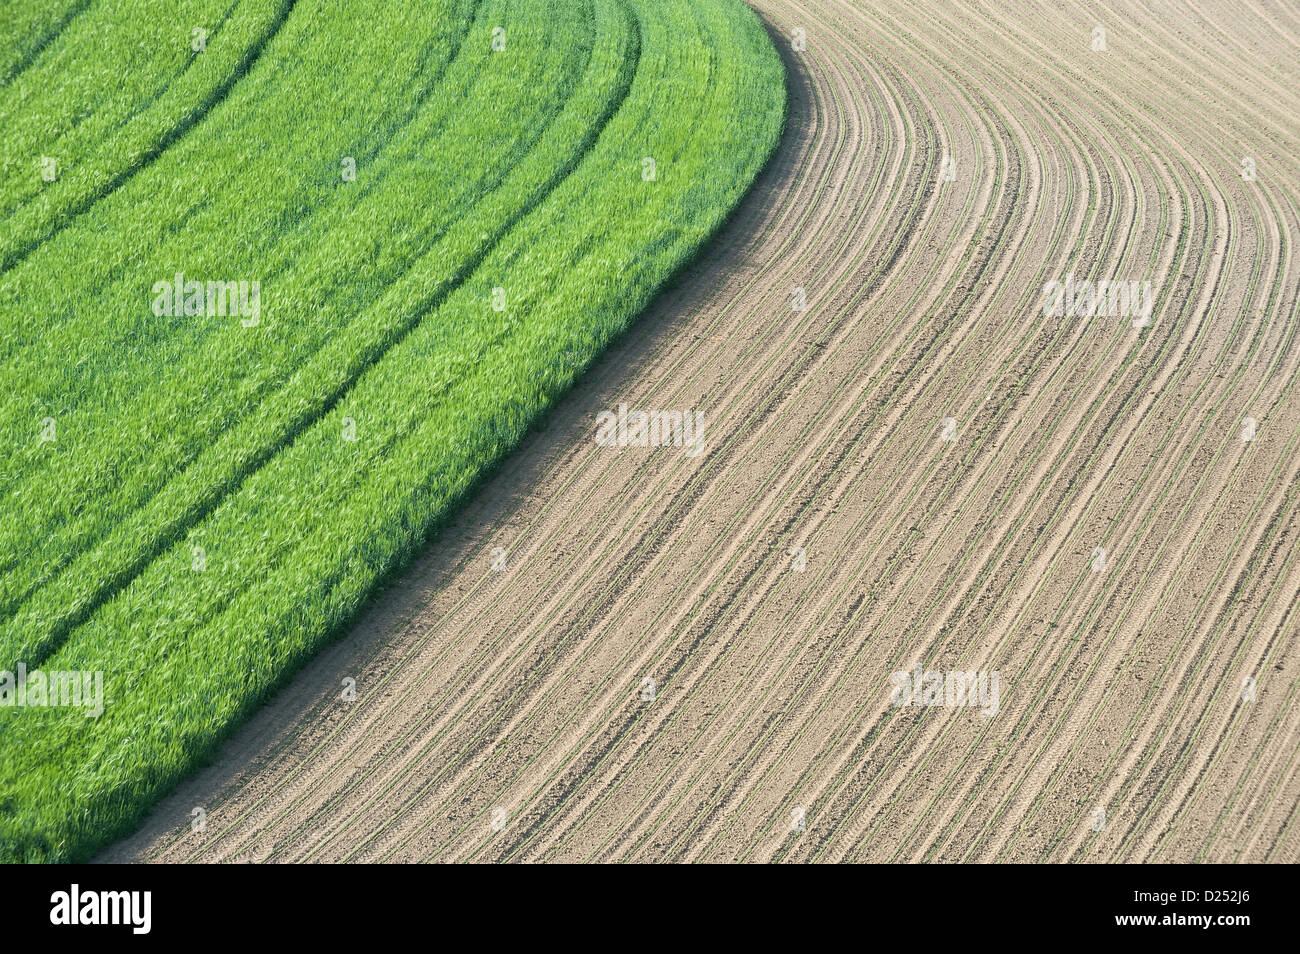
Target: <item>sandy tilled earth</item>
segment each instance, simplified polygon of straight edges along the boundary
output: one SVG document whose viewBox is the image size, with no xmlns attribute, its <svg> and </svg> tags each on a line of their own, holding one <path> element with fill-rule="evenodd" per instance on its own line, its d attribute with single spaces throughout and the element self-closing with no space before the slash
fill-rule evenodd
<svg viewBox="0 0 1300 954">
<path fill-rule="evenodd" d="M 318 658 L 109 860 L 1298 861 L 1300 792 L 1297 630 L 1300 404 L 1297 387 L 1300 12 L 1289 4 L 757 0 L 790 70 L 789 130 L 778 157 L 723 234 L 343 640 Z M 1044 315 L 1044 286 L 1066 278 L 1150 281 L 1155 305 L 1145 329 L 1123 316 Z M 695 410 L 703 417 L 703 449 L 599 446 L 596 415 L 625 403 L 631 411 Z M 894 672 L 970 670 L 997 687 L 996 705 L 894 706 Z"/>
</svg>

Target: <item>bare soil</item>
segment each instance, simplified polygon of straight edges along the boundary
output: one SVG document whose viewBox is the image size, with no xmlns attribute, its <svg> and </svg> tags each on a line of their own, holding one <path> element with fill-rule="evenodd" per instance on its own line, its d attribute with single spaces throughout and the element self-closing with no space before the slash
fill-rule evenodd
<svg viewBox="0 0 1300 954">
<path fill-rule="evenodd" d="M 754 0 L 784 54 L 789 74 L 789 129 L 778 156 L 721 235 L 342 640 L 323 653 L 105 860 L 212 861 L 1300 861 L 1297 619 L 1300 405 L 1297 386 L 1300 13 L 1290 4 L 1108 2 Z M 1044 315 L 1044 286 L 1067 279 L 1150 281 L 1155 303 L 1148 328 L 1122 316 Z M 597 445 L 596 415 L 624 404 L 632 411 L 694 410 L 703 416 L 703 449 Z M 997 713 L 970 706 L 894 706 L 892 674 L 914 669 L 998 674 Z M 207 827 L 191 831 L 192 808 L 204 807 Z"/>
</svg>

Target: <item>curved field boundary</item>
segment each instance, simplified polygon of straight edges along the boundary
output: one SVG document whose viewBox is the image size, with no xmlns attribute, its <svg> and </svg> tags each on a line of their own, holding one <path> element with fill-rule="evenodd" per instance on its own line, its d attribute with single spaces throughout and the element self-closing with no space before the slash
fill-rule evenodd
<svg viewBox="0 0 1300 954">
<path fill-rule="evenodd" d="M 803 233 L 809 216 L 815 207 L 809 204 L 803 208 L 806 210 L 795 216 L 795 209 L 790 209 L 790 218 L 798 218 L 798 224 L 792 229 L 779 229 L 781 233 L 791 237 L 786 239 L 787 248 L 794 242 L 793 236 Z M 492 574 L 488 573 L 479 577 L 476 581 L 475 586 L 468 591 L 461 601 L 461 605 L 465 604 L 479 588 L 492 579 Z M 621 495 L 612 500 L 607 507 L 607 512 L 616 512 L 625 505 L 626 501 Z M 567 565 L 556 570 L 551 579 L 551 584 L 564 572 L 571 569 L 577 556 L 576 552 L 569 560 Z M 513 618 L 515 623 L 529 612 L 531 607 L 527 603 L 514 613 Z M 711 339 L 705 334 L 699 338 L 696 348 L 701 348 Z M 749 280 L 746 287 L 753 288 L 758 287 L 760 275 Z M 845 136 L 841 135 L 835 139 L 834 147 L 837 151 L 843 144 Z M 826 185 L 826 176 L 817 182 L 817 192 L 821 192 Z M 486 609 L 498 604 L 500 593 L 486 605 Z M 456 648 L 456 643 L 452 642 L 443 652 Z M 720 315 L 714 322 L 715 327 L 721 319 Z M 585 552 L 586 547 L 580 548 L 577 552 Z M 797 116 L 794 121 L 796 125 L 800 122 Z M 879 164 L 877 170 L 873 175 L 879 175 Z M 760 188 L 759 192 L 766 192 L 766 188 Z M 770 298 L 773 294 L 769 292 L 766 297 Z M 328 744 L 328 739 L 320 744 Z M 446 697 L 445 691 L 443 695 L 439 700 Z M 733 306 L 738 302 L 733 300 Z M 680 396 L 680 392 L 673 399 Z M 679 358 L 679 367 L 681 363 Z"/>
<path fill-rule="evenodd" d="M 702 267 L 648 317 L 647 340 L 618 347 L 394 591 L 226 749 L 221 763 L 185 787 L 109 857 L 169 860 L 1089 860 L 1295 860 L 1294 681 L 1274 668 L 1294 654 L 1294 562 L 1297 316 L 1294 95 L 1271 62 L 1295 46 L 1295 18 L 1258 11 L 1237 21 L 1193 4 L 1177 32 L 1138 4 L 854 4 L 838 0 L 761 0 L 795 81 L 786 150 Z M 593 445 L 594 415 L 623 401 L 633 408 L 704 407 L 715 433 L 702 456 Z M 1043 284 L 1066 277 L 1151 281 L 1151 324 L 1043 315 Z M 890 674 L 913 668 L 1000 671 L 1000 712 L 890 706 Z M 193 805 L 210 811 L 206 833 L 187 830 Z M 357 678 L 356 702 L 337 699 L 344 675 Z M 1242 180 L 1243 154 L 1267 174 Z M 1255 678 L 1257 697 L 1240 698 L 1242 676 Z M 808 308 L 791 308 L 793 288 L 806 289 Z"/>
<path fill-rule="evenodd" d="M 130 822 L 349 618 L 375 585 L 412 551 L 721 223 L 770 155 L 783 122 L 784 92 L 778 59 L 752 12 L 727 0 L 705 4 L 557 0 L 520 5 L 485 0 L 422 19 L 431 35 L 411 43 L 409 12 L 383 5 L 382 18 L 342 5 L 327 18 L 289 16 L 252 68 L 198 124 L 2 277 L 13 288 L 102 237 L 110 252 L 95 278 L 103 300 L 122 305 L 96 337 L 78 337 L 93 308 L 69 314 L 36 340 L 15 339 L 21 361 L 6 367 L 13 404 L 59 399 L 73 447 L 28 452 L 11 463 L 14 492 L 46 506 L 9 515 L 0 532 L 45 549 L 4 565 L 8 615 L 0 632 L 4 659 L 107 672 L 109 704 L 102 720 L 79 720 L 57 711 L 23 712 L 0 725 L 0 744 L 9 752 L 0 787 L 9 809 L 0 829 L 0 853 L 26 859 L 77 857 Z M 140 342 L 131 304 L 148 256 L 175 261 L 185 242 L 200 265 L 257 263 L 286 304 L 233 331 L 209 320 Z M 278 130 L 316 78 L 329 82 L 318 108 L 338 120 L 292 128 L 305 134 L 268 145 L 306 170 L 277 180 L 262 203 L 238 210 L 253 240 L 227 257 L 210 246 L 213 225 L 246 180 L 221 171 L 234 131 Z M 343 36 L 371 54 L 398 37 L 401 56 L 388 74 L 355 83 L 322 53 Z M 143 195 L 166 183 L 177 219 L 149 226 L 128 257 L 110 246 Z M 166 439 L 145 447 L 86 441 L 117 415 L 149 432 L 167 424 Z M 375 173 L 350 190 L 335 178 L 340 154 Z M 59 794 L 62 779 L 74 777 L 91 810 L 71 814 Z M 122 341 L 132 340 L 140 362 L 109 363 Z M 360 55 L 346 69 L 371 70 L 375 57 Z M 368 30 L 348 33 L 347 22 L 360 16 Z M 68 371 L 66 347 L 84 355 Z M 184 385 L 203 371 L 201 391 Z"/>
</svg>

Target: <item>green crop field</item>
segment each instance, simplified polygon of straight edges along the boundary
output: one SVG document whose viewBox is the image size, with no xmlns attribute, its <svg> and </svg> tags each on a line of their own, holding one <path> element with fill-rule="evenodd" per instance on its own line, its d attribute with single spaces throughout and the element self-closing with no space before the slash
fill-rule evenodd
<svg viewBox="0 0 1300 954">
<path fill-rule="evenodd" d="M 771 154 L 784 124 L 783 67 L 763 25 L 739 0 L 121 0 L 5 0 L 0 30 L 0 671 L 102 673 L 103 711 L 41 703 L 0 705 L 0 861 L 82 860 L 130 826 L 299 665 L 350 620 L 379 582 L 409 559 L 452 509 L 724 221 Z"/>
</svg>

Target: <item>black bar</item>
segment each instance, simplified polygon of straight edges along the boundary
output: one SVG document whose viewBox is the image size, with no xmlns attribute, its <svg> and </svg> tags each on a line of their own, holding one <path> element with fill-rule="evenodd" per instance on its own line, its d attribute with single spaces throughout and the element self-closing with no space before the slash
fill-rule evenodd
<svg viewBox="0 0 1300 954">
<path fill-rule="evenodd" d="M 397 866 L 55 866 L 0 869 L 6 941 L 45 937 L 108 938 L 130 945 L 198 939 L 340 943 L 412 936 L 447 941 L 451 930 L 489 929 L 493 944 L 514 932 L 548 944 L 587 940 L 637 944 L 700 939 L 696 924 L 731 940 L 797 927 L 805 940 L 838 932 L 868 943 L 887 943 L 900 932 L 926 947 L 941 943 L 1068 941 L 1114 939 L 1225 944 L 1286 935 L 1294 869 L 1282 866 L 963 866 L 913 865 L 810 873 L 754 870 L 614 871 L 597 874 L 581 870 L 530 872 L 449 871 Z M 73 884 L 87 918 L 116 906 L 125 913 L 116 925 L 54 924 L 69 919 Z M 128 899 L 99 892 L 143 892 Z M 1134 917 L 1155 918 L 1152 923 L 1119 922 Z M 142 929 L 148 891 L 148 932 Z"/>
</svg>

